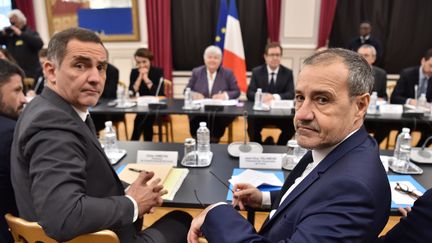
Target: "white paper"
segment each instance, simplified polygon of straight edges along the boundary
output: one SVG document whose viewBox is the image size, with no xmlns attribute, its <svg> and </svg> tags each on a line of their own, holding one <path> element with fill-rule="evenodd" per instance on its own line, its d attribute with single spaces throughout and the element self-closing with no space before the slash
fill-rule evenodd
<svg viewBox="0 0 432 243">
<path fill-rule="evenodd" d="M 137 163 L 165 163 L 173 165 L 175 167 L 177 166 L 178 152 L 176 151 L 162 151 L 142 150 L 138 150 L 137 153 Z"/>
<path fill-rule="evenodd" d="M 392 156 L 388 156 L 380 155 L 380 158 L 384 168 L 387 173 L 388 173 L 389 169 L 389 160 L 391 157 Z"/>
<path fill-rule="evenodd" d="M 142 96 L 137 98 L 137 105 L 140 106 L 148 106 L 149 103 L 157 103 L 159 102 L 159 98 L 155 96 Z"/>
<path fill-rule="evenodd" d="M 269 173 L 262 172 L 254 170 L 248 169 L 235 176 L 232 176 L 229 180 L 229 181 L 232 185 L 240 183 L 248 183 L 256 187 L 263 185 L 282 186 L 283 184 L 274 173 L 269 172 Z"/>
<path fill-rule="evenodd" d="M 294 108 L 294 101 L 292 100 L 272 100 L 271 107 L 271 109 L 290 109 Z"/>
<path fill-rule="evenodd" d="M 237 105 L 238 101 L 237 99 L 224 100 L 210 99 L 201 99 L 199 100 L 193 100 L 193 104 L 202 106 L 205 105 L 214 105 L 229 106 L 233 106 Z"/>
<path fill-rule="evenodd" d="M 392 104 L 384 104 L 379 106 L 380 113 L 385 114 L 402 114 L 403 112 L 403 107 L 402 105 Z"/>
<path fill-rule="evenodd" d="M 414 192 L 420 196 L 423 194 L 420 191 L 416 190 L 416 188 L 411 182 L 407 181 L 392 181 L 394 182 L 390 182 L 391 192 L 392 197 L 392 201 L 396 204 L 400 204 L 413 205 L 415 200 L 417 200 L 415 198 L 406 193 L 398 191 L 395 189 L 396 185 L 396 183 L 407 185 L 410 189 L 410 190 L 414 190 Z"/>
<path fill-rule="evenodd" d="M 239 167 L 241 168 L 260 169 L 281 169 L 282 167 L 282 154 L 278 153 L 240 153 L 239 163 Z"/>
</svg>

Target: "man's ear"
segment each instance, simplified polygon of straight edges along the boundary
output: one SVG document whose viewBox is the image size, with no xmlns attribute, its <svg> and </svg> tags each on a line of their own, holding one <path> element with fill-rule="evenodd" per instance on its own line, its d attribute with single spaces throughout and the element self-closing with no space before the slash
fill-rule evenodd
<svg viewBox="0 0 432 243">
<path fill-rule="evenodd" d="M 49 60 L 48 60 L 44 62 L 43 67 L 43 72 L 47 80 L 47 83 L 51 85 L 55 84 L 56 78 L 56 66 L 54 62 Z"/>
<path fill-rule="evenodd" d="M 370 95 L 369 93 L 365 93 L 365 94 L 360 95 L 356 97 L 356 99 L 357 115 L 360 117 L 364 117 L 366 114 L 370 101 Z"/>
</svg>

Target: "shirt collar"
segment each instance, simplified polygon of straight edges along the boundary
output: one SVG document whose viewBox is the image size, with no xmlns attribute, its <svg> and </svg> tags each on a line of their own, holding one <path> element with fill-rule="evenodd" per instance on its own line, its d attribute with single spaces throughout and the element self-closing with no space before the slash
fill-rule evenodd
<svg viewBox="0 0 432 243">
<path fill-rule="evenodd" d="M 279 70 L 279 66 L 274 70 L 273 70 L 268 66 L 270 65 L 266 65 L 268 73 L 269 76 L 272 72 L 276 75 L 274 76 L 277 76 Z"/>
<path fill-rule="evenodd" d="M 88 109 L 85 110 L 87 111 L 82 111 L 73 106 L 72 107 L 77 113 L 81 119 L 81 120 L 85 122 L 85 120 L 86 120 L 89 113 Z"/>
<path fill-rule="evenodd" d="M 344 139 L 335 145 L 328 148 L 320 149 L 316 149 L 312 150 L 312 154 L 313 160 L 314 163 L 318 163 L 322 161 L 330 152 L 340 144 L 360 129 L 356 129 L 345 137 Z"/>
<path fill-rule="evenodd" d="M 210 76 L 211 78 L 210 73 L 209 69 L 206 68 L 206 71 L 208 79 L 210 80 Z M 217 70 L 213 73 L 213 77 L 212 81 L 215 80 L 217 74 Z"/>
</svg>

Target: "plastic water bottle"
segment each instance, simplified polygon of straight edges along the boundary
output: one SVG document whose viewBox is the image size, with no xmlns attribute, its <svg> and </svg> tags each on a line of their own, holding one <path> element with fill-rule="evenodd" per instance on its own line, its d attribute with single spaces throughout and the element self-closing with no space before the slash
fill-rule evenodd
<svg viewBox="0 0 432 243">
<path fill-rule="evenodd" d="M 296 140 L 289 140 L 287 144 L 287 151 L 282 157 L 282 168 L 286 169 L 287 170 L 292 170 L 307 151 L 307 150 L 299 146 Z"/>
<path fill-rule="evenodd" d="M 426 94 L 424 93 L 422 93 L 419 98 L 417 102 L 416 108 L 422 112 L 426 111 L 427 107 L 427 103 Z"/>
<path fill-rule="evenodd" d="M 258 88 L 255 94 L 255 98 L 254 105 L 255 108 L 261 108 L 262 106 L 262 89 L 260 88 Z"/>
<path fill-rule="evenodd" d="M 210 132 L 208 128 L 205 126 L 207 125 L 206 122 L 200 122 L 200 126 L 197 131 L 197 149 L 198 153 L 206 153 L 210 152 Z"/>
<path fill-rule="evenodd" d="M 107 155 L 110 153 L 115 152 L 117 152 L 118 149 L 117 144 L 117 139 L 116 132 L 114 129 L 111 121 L 106 121 L 108 122 L 105 122 L 105 130 L 104 145 L 104 150 Z"/>
<path fill-rule="evenodd" d="M 400 156 L 399 156 L 401 144 L 402 138 L 406 136 L 407 133 L 410 137 L 410 129 L 405 127 L 402 130 L 402 131 L 397 137 L 396 143 L 394 151 L 394 153 L 393 157 L 397 160 L 398 160 Z"/>
<path fill-rule="evenodd" d="M 410 129 L 408 128 L 403 128 L 402 133 L 398 135 L 396 144 L 394 160 L 392 166 L 397 172 L 402 173 L 407 172 L 408 168 L 409 168 L 410 158 L 411 146 L 411 142 Z"/>
<path fill-rule="evenodd" d="M 192 92 L 189 86 L 188 88 L 186 88 L 184 95 L 184 107 L 188 109 L 192 107 Z"/>
<path fill-rule="evenodd" d="M 373 92 L 372 93 L 372 94 L 370 98 L 370 102 L 368 108 L 367 113 L 372 114 L 376 114 L 377 112 L 377 103 L 378 99 L 377 92 L 375 91 Z"/>
</svg>

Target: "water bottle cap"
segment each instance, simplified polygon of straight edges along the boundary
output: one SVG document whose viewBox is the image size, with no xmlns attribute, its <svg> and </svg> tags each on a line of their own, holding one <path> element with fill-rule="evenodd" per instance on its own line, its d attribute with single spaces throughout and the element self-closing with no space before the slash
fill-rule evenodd
<svg viewBox="0 0 432 243">
<path fill-rule="evenodd" d="M 402 129 L 402 132 L 406 133 L 410 133 L 410 128 L 403 127 L 405 128 Z"/>
<path fill-rule="evenodd" d="M 259 88 L 258 87 L 257 92 L 262 92 L 262 90 L 263 89 Z"/>
<path fill-rule="evenodd" d="M 297 147 L 298 145 L 297 141 L 295 140 L 289 140 L 287 145 L 290 147 Z"/>
<path fill-rule="evenodd" d="M 105 124 L 106 127 L 112 127 L 112 121 L 106 121 Z"/>
<path fill-rule="evenodd" d="M 201 122 L 199 123 L 200 127 L 206 127 L 206 122 Z"/>
<path fill-rule="evenodd" d="M 373 91 L 372 94 L 372 96 L 377 96 L 377 92 L 375 91 Z"/>
</svg>

